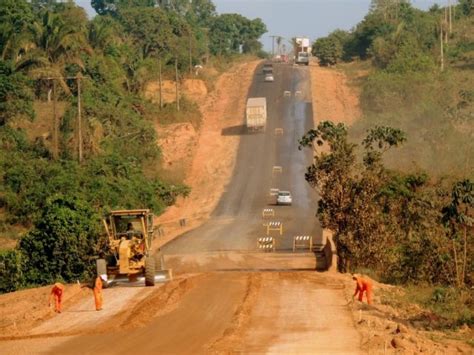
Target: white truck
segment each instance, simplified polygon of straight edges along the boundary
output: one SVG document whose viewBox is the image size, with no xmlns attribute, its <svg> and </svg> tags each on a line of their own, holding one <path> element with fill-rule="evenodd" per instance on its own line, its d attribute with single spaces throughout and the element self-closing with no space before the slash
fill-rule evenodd
<svg viewBox="0 0 474 355">
<path fill-rule="evenodd" d="M 295 64 L 298 64 L 309 65 L 309 60 L 311 53 L 311 48 L 309 38 L 303 37 L 298 37 L 294 39 L 294 48 Z"/>
<path fill-rule="evenodd" d="M 265 129 L 267 117 L 267 112 L 266 97 L 257 97 L 255 98 L 250 98 L 247 100 L 246 111 L 246 124 L 248 132 L 260 131 L 264 131 Z"/>
</svg>

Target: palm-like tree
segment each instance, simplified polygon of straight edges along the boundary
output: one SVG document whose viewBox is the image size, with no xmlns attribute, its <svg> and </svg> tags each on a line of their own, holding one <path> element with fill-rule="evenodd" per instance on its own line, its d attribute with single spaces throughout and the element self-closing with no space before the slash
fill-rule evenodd
<svg viewBox="0 0 474 355">
<path fill-rule="evenodd" d="M 55 78 L 66 93 L 69 94 L 69 89 L 63 77 L 64 69 L 67 64 L 75 64 L 84 69 L 84 64 L 80 57 L 81 52 L 91 50 L 87 43 L 84 28 L 78 28 L 68 23 L 58 14 L 46 11 L 39 22 L 35 22 L 32 26 L 31 31 L 31 41 L 27 50 L 19 59 L 16 64 L 17 70 L 26 70 L 35 78 Z"/>
<path fill-rule="evenodd" d="M 280 56 L 281 54 L 281 47 L 283 39 L 283 37 L 279 36 L 276 38 L 277 46 L 277 52 Z"/>
</svg>

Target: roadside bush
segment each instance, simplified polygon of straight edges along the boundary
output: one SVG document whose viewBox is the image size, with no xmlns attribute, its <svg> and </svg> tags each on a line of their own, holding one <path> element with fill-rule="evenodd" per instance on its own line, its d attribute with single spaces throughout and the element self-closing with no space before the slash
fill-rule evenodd
<svg viewBox="0 0 474 355">
<path fill-rule="evenodd" d="M 314 42 L 312 51 L 313 55 L 319 58 L 320 64 L 324 66 L 328 65 L 332 65 L 336 64 L 342 60 L 344 56 L 344 47 L 350 38 L 350 34 L 348 32 L 341 30 L 336 30 L 326 37 L 318 39 Z"/>
<path fill-rule="evenodd" d="M 0 293 L 9 292 L 14 291 L 18 289 L 23 285 L 22 258 L 22 254 L 17 250 L 0 250 Z"/>
<path fill-rule="evenodd" d="M 58 195 L 48 199 L 41 215 L 33 230 L 21 239 L 19 243 L 19 251 L 24 255 L 23 266 L 25 282 L 29 284 L 40 285 L 49 284 L 59 280 L 69 282 L 79 279 L 83 279 L 92 275 L 94 265 L 90 260 L 96 253 L 96 247 L 98 238 L 99 218 L 95 211 L 83 201 L 77 198 Z"/>
</svg>

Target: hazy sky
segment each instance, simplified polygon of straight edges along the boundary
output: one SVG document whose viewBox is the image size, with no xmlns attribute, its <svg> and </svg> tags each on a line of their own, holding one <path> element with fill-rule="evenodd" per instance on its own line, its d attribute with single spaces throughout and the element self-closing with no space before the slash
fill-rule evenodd
<svg viewBox="0 0 474 355">
<path fill-rule="evenodd" d="M 266 50 L 271 50 L 271 42 L 270 35 L 277 35 L 289 39 L 298 36 L 307 36 L 312 40 L 325 35 L 338 28 L 348 30 L 358 23 L 367 13 L 371 0 L 214 0 L 218 13 L 239 13 L 249 18 L 260 17 L 267 26 L 268 32 L 262 38 Z M 426 10 L 435 3 L 445 4 L 448 0 L 412 0 L 413 5 Z M 76 0 L 76 3 L 83 7 L 93 16 L 94 12 L 90 5 L 90 0 Z"/>
</svg>

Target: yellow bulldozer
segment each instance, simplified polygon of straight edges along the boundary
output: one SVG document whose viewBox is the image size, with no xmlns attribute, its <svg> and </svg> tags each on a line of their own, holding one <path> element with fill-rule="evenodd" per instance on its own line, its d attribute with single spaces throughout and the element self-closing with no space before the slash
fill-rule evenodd
<svg viewBox="0 0 474 355">
<path fill-rule="evenodd" d="M 105 244 L 101 249 L 101 257 L 96 260 L 97 275 L 102 277 L 107 285 L 126 279 L 130 282 L 135 282 L 144 278 L 145 286 L 154 286 L 157 278 L 169 279 L 171 275 L 169 270 L 162 270 L 163 265 L 161 265 L 158 271 L 156 259 L 152 254 L 153 228 L 153 214 L 147 209 L 136 209 L 134 210 L 119 210 L 111 211 L 103 220 L 106 233 L 105 240 Z"/>
</svg>

